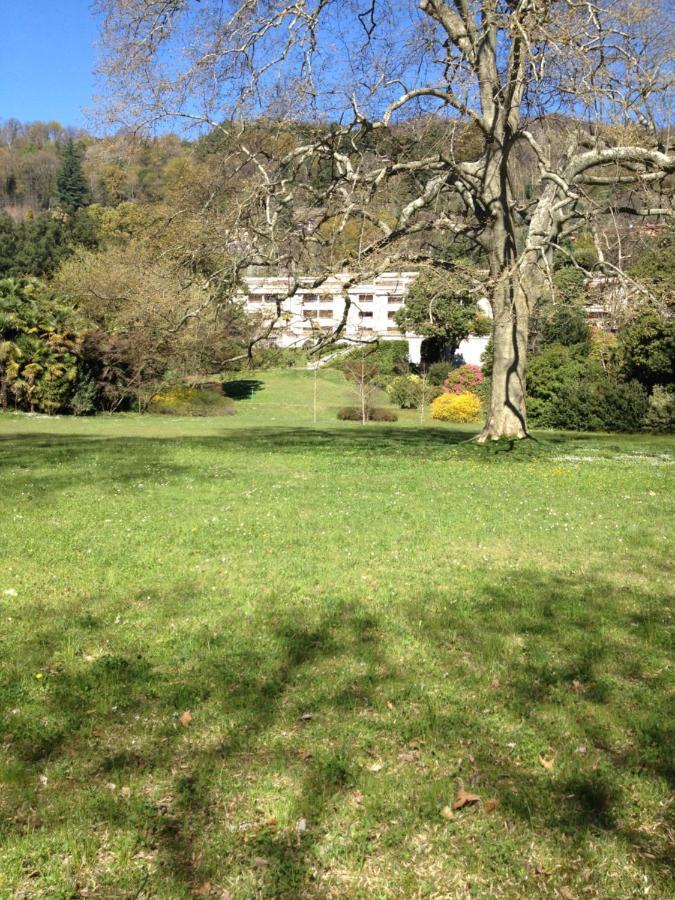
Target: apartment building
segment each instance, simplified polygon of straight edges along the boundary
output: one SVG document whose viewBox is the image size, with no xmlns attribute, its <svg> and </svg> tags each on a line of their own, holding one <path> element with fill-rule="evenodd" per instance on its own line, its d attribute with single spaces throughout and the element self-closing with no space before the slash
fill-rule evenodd
<svg viewBox="0 0 675 900">
<path fill-rule="evenodd" d="M 277 315 L 278 306 L 282 312 L 273 330 L 273 339 L 280 347 L 299 347 L 321 331 L 331 332 L 343 319 L 345 310 L 345 294 L 349 297 L 349 309 L 342 337 L 346 342 L 371 339 L 388 340 L 407 340 L 410 360 L 414 365 L 420 362 L 423 337 L 401 333 L 395 321 L 395 314 L 404 303 L 406 294 L 418 273 L 414 272 L 386 272 L 371 280 L 346 287 L 351 280 L 349 275 L 333 275 L 317 287 L 312 286 L 312 279 L 301 280 L 299 287 L 290 298 L 288 278 L 271 276 L 261 277 L 249 276 L 244 279 L 247 291 L 244 300 L 247 312 L 260 315 L 263 320 L 272 321 Z M 488 338 L 472 336 L 460 344 L 459 353 L 467 363 L 479 364 Z M 489 304 L 484 300 L 478 304 L 489 314 Z"/>
</svg>

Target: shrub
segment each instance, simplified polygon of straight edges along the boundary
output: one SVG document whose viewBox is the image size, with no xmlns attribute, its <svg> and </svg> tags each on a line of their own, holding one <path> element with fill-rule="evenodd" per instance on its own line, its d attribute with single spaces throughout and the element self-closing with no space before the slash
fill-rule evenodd
<svg viewBox="0 0 675 900">
<path fill-rule="evenodd" d="M 649 405 L 644 424 L 645 429 L 653 432 L 664 433 L 672 433 L 675 429 L 675 391 L 666 387 L 657 384 L 649 400 Z"/>
<path fill-rule="evenodd" d="M 391 410 L 384 408 L 372 407 L 366 409 L 366 421 L 393 422 L 398 420 L 397 414 Z M 337 419 L 345 421 L 355 421 L 362 422 L 362 411 L 360 407 L 342 407 L 337 414 Z"/>
<path fill-rule="evenodd" d="M 481 368 L 477 365 L 465 364 L 449 372 L 443 384 L 443 392 L 459 395 L 468 392 L 475 393 L 484 380 Z"/>
<path fill-rule="evenodd" d="M 75 416 L 92 415 L 96 412 L 99 391 L 97 385 L 93 379 L 87 375 L 81 378 L 78 382 L 75 390 L 71 398 L 70 405 Z"/>
<path fill-rule="evenodd" d="M 586 380 L 565 384 L 550 408 L 551 426 L 556 428 L 585 431 L 634 432 L 641 430 L 648 410 L 648 397 L 643 387 L 636 381 L 626 383 L 613 380 L 604 376 L 597 376 Z"/>
<path fill-rule="evenodd" d="M 451 363 L 447 362 L 436 362 L 428 366 L 427 371 L 427 376 L 430 384 L 440 387 L 447 377 L 451 367 Z"/>
<path fill-rule="evenodd" d="M 560 416 L 558 400 L 565 390 L 573 391 L 576 385 L 588 382 L 597 371 L 580 347 L 566 347 L 560 344 L 555 344 L 546 348 L 540 353 L 530 358 L 527 371 L 528 409 L 528 417 L 531 424 L 543 427 L 569 427 L 556 423 Z M 555 416 L 553 412 L 554 406 L 558 407 Z"/>
<path fill-rule="evenodd" d="M 561 344 L 565 346 L 573 346 L 577 344 L 588 344 L 591 334 L 585 309 L 578 303 L 563 303 L 556 306 L 544 323 L 542 336 L 544 344 L 548 345 L 555 344 Z M 583 275 L 575 270 L 566 270 L 575 276 L 580 276 L 583 280 Z"/>
<path fill-rule="evenodd" d="M 675 318 L 664 314 L 656 309 L 645 307 L 637 312 L 618 336 L 619 351 L 625 377 L 634 378 L 647 387 L 672 383 L 675 369 Z"/>
<path fill-rule="evenodd" d="M 394 422 L 398 421 L 398 415 L 393 411 L 389 409 L 380 407 L 374 407 L 369 412 L 369 420 L 377 422 Z"/>
<path fill-rule="evenodd" d="M 481 407 L 481 400 L 476 394 L 469 392 L 459 394 L 443 393 L 434 400 L 431 405 L 431 415 L 434 419 L 458 423 L 470 423 L 478 421 L 480 417 Z"/>
<path fill-rule="evenodd" d="M 159 414 L 191 416 L 214 416 L 233 415 L 235 411 L 235 406 L 233 401 L 223 395 L 221 391 L 183 386 L 173 386 L 163 390 L 152 398 L 149 405 L 149 412 Z"/>
<path fill-rule="evenodd" d="M 418 408 L 422 400 L 423 390 L 423 386 L 422 379 L 416 375 L 395 377 L 387 386 L 386 391 L 391 401 L 402 409 L 413 409 Z"/>
</svg>

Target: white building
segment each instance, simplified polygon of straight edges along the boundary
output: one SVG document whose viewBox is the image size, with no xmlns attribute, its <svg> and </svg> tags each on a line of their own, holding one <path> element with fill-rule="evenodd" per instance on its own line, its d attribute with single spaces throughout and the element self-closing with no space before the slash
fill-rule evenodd
<svg viewBox="0 0 675 900">
<path fill-rule="evenodd" d="M 346 294 L 351 302 L 341 340 L 348 341 L 373 340 L 407 340 L 411 364 L 419 364 L 423 337 L 401 333 L 394 318 L 396 312 L 404 303 L 406 293 L 417 276 L 416 272 L 386 273 L 378 276 L 373 280 L 346 287 L 350 280 L 350 275 L 331 276 L 317 287 L 313 287 L 311 278 L 301 279 L 299 288 L 290 296 L 289 280 L 285 277 L 245 277 L 247 293 L 244 299 L 247 312 L 260 315 L 264 321 L 272 321 L 281 312 L 273 332 L 275 344 L 282 347 L 300 347 L 320 330 L 331 331 L 343 320 Z M 461 344 L 458 351 L 467 363 L 479 364 L 488 339 L 484 337 L 471 336 Z M 489 315 L 489 304 L 482 299 L 478 305 Z"/>
</svg>

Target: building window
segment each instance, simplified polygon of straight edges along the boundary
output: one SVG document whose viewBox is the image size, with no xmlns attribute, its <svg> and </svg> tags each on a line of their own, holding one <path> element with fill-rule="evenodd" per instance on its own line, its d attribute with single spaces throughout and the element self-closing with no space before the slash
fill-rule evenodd
<svg viewBox="0 0 675 900">
<path fill-rule="evenodd" d="M 319 303 L 319 297 L 315 294 L 303 294 L 303 305 L 308 306 L 306 305 L 311 305 Z"/>
<path fill-rule="evenodd" d="M 358 297 L 358 301 L 361 303 L 369 303 L 373 302 L 374 296 L 373 294 L 360 294 Z"/>
<path fill-rule="evenodd" d="M 399 335 L 400 333 L 399 329 L 390 327 L 388 328 L 387 329 L 387 333 L 390 334 L 394 334 Z"/>
<path fill-rule="evenodd" d="M 371 311 L 360 311 L 360 318 L 363 319 L 369 318 L 372 319 L 373 317 L 373 312 Z"/>
<path fill-rule="evenodd" d="M 390 320 L 394 320 L 396 315 L 396 311 L 389 311 L 388 314 L 388 319 Z"/>
<path fill-rule="evenodd" d="M 314 319 L 318 317 L 318 311 L 315 309 L 305 309 L 304 312 L 304 317 L 308 319 Z"/>
<path fill-rule="evenodd" d="M 390 305 L 399 304 L 403 302 L 403 297 L 400 295 L 388 295 L 388 304 Z"/>
<path fill-rule="evenodd" d="M 275 304 L 283 299 L 281 295 L 277 294 L 263 294 L 260 298 L 263 303 Z"/>
</svg>

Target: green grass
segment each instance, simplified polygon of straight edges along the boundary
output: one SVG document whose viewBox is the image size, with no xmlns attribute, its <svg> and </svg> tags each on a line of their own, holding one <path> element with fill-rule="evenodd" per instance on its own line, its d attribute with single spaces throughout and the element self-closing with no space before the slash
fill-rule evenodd
<svg viewBox="0 0 675 900">
<path fill-rule="evenodd" d="M 318 427 L 312 427 L 312 375 L 275 370 L 227 389 L 238 397 L 235 417 L 198 419 L 121 416 L 79 420 L 0 415 L 0 897 L 185 898 L 201 893 L 234 898 L 672 897 L 668 871 L 672 780 L 672 681 L 669 675 L 674 441 L 666 438 L 545 434 L 526 444 L 482 448 L 466 441 L 472 430 L 427 423 L 406 412 L 396 425 L 337 423 L 334 410 L 349 400 L 349 390 L 336 372 L 320 373 Z M 462 786 L 482 799 L 446 818 L 441 813 Z"/>
</svg>

